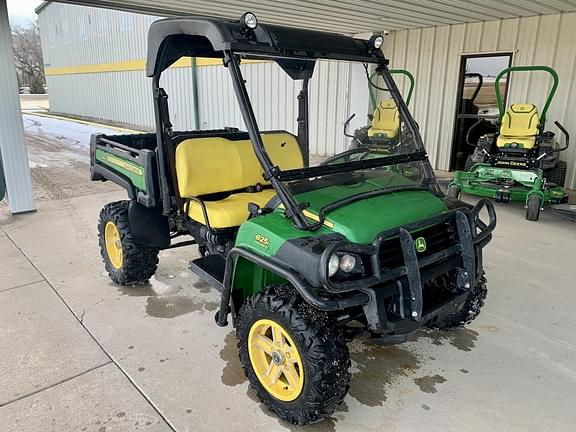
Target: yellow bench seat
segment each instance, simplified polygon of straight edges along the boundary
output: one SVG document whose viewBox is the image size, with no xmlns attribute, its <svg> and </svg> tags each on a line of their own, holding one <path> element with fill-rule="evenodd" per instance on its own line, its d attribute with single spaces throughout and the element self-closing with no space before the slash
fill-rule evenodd
<svg viewBox="0 0 576 432">
<path fill-rule="evenodd" d="M 248 205 L 251 201 L 263 208 L 276 193 L 270 186 L 270 182 L 264 181 L 262 168 L 257 159 L 249 139 L 232 139 L 221 137 L 198 137 L 182 141 L 176 148 L 175 157 L 178 188 L 181 197 L 187 199 L 187 214 L 194 221 L 207 225 L 199 199 L 204 204 L 211 228 L 226 228 L 239 226 L 246 221 L 249 215 Z M 303 157 L 296 137 L 288 132 L 278 132 L 265 132 L 261 134 L 265 150 L 272 162 L 283 170 L 303 168 Z M 216 200 L 211 198 L 217 194 L 229 192 L 226 198 Z M 258 185 L 265 188 L 259 192 L 250 193 L 248 190 Z"/>
<path fill-rule="evenodd" d="M 247 220 L 249 215 L 248 208 L 248 203 L 254 203 L 263 208 L 274 196 L 276 192 L 272 189 L 266 189 L 260 192 L 250 193 L 235 193 L 221 200 L 213 201 L 203 201 L 207 212 L 211 227 L 216 228 L 232 227 L 239 226 Z M 200 202 L 190 201 L 187 213 L 190 218 L 205 225 L 206 223 Z"/>
</svg>

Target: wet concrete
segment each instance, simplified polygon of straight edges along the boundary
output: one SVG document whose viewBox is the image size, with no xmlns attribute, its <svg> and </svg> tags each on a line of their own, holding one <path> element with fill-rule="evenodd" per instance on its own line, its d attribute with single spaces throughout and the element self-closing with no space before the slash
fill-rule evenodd
<svg viewBox="0 0 576 432">
<path fill-rule="evenodd" d="M 419 387 L 422 392 L 429 393 L 437 393 L 436 385 L 441 384 L 447 381 L 443 376 L 437 374 L 432 376 L 428 375 L 423 377 L 418 378 L 414 378 L 414 383 Z"/>
<path fill-rule="evenodd" d="M 420 366 L 421 360 L 416 354 L 400 346 L 381 346 L 368 343 L 357 339 L 350 345 L 351 358 L 353 362 L 352 376 L 349 395 L 365 405 L 371 407 L 382 406 L 387 399 L 387 395 L 390 385 L 396 382 L 399 378 L 413 375 Z"/>
<path fill-rule="evenodd" d="M 459 350 L 469 352 L 475 347 L 479 336 L 478 332 L 474 330 L 465 328 L 449 331 L 445 331 L 425 330 L 419 331 L 417 337 L 420 338 L 426 338 L 431 340 L 432 344 L 441 346 L 448 344 L 458 349 Z"/>
<path fill-rule="evenodd" d="M 576 417 L 573 405 L 576 370 L 576 317 L 571 311 L 576 295 L 573 289 L 576 235 L 573 225 L 556 219 L 545 211 L 537 225 L 523 221 L 521 208 L 498 207 L 499 226 L 485 256 L 489 288 L 488 301 L 481 315 L 468 329 L 453 333 L 422 332 L 416 340 L 394 347 L 352 346 L 353 369 L 352 387 L 346 401 L 349 411 L 337 411 L 328 422 L 295 431 L 311 430 L 413 432 L 444 432 L 458 425 L 459 430 L 530 432 L 572 432 Z M 289 429 L 272 415 L 263 415 L 262 405 L 247 398 L 248 382 L 237 383 L 243 375 L 238 364 L 225 373 L 226 359 L 238 358 L 229 329 L 216 328 L 209 307 L 169 319 L 153 318 L 145 312 L 149 297 L 189 296 L 195 302 L 217 302 L 217 295 L 186 270 L 186 262 L 195 256 L 196 248 L 185 248 L 162 255 L 156 281 L 166 286 L 153 285 L 150 291 L 137 296 L 117 290 L 102 273 L 102 266 L 96 245 L 96 222 L 99 209 L 107 202 L 125 198 L 124 192 L 38 203 L 38 213 L 9 218 L 0 208 L 0 225 L 43 273 L 66 304 L 79 316 L 86 311 L 83 324 L 137 386 L 170 421 L 177 430 L 213 430 L 215 417 L 220 427 L 259 432 Z M 86 430 L 132 430 L 151 422 L 150 430 L 162 430 L 150 405 L 142 404 L 141 394 L 121 374 L 108 381 L 97 376 L 91 388 L 81 389 L 76 380 L 47 389 L 37 388 L 38 396 L 26 397 L 26 379 L 48 371 L 54 363 L 64 378 L 75 372 L 71 362 L 44 361 L 34 353 L 37 340 L 28 341 L 22 334 L 36 334 L 21 327 L 8 340 L 5 349 L 35 361 L 21 361 L 22 371 L 0 375 L 2 380 L 14 375 L 16 386 L 10 393 L 23 399 L 0 408 L 0 419 L 7 430 L 57 430 L 63 432 Z M 29 322 L 53 336 L 60 331 L 53 324 L 60 317 L 78 323 L 65 307 L 60 310 L 48 309 Z M 425 389 L 435 388 L 436 393 L 422 391 L 415 379 L 423 379 Z M 106 407 L 109 400 L 114 405 L 100 412 L 97 405 Z M 13 302 L 4 302 L 10 313 Z M 122 419 L 115 416 L 118 412 L 127 413 Z M 13 318 L 4 314 L 8 326 Z M 547 245 L 540 241 L 545 231 Z M 437 375 L 447 380 L 439 384 Z"/>
<path fill-rule="evenodd" d="M 224 342 L 224 346 L 220 352 L 220 358 L 226 362 L 221 376 L 222 383 L 228 386 L 236 386 L 247 382 L 247 379 L 242 368 L 238 352 L 237 341 L 234 330 L 226 335 Z"/>
<path fill-rule="evenodd" d="M 219 305 L 217 302 L 209 302 L 182 295 L 171 295 L 173 296 L 151 297 L 147 298 L 146 313 L 152 317 L 161 318 L 175 318 L 193 312 L 200 312 L 215 311 Z"/>
</svg>

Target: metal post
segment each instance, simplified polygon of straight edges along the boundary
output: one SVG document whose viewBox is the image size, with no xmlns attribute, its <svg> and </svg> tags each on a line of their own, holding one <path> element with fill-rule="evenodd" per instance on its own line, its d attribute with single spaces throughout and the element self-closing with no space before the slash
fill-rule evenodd
<svg viewBox="0 0 576 432">
<path fill-rule="evenodd" d="M 31 177 L 26 146 L 18 93 L 18 87 L 13 55 L 11 35 L 9 24 L 6 0 L 0 0 L 0 152 L 2 156 L 9 208 L 12 213 L 20 213 L 34 210 L 34 204 Z"/>
</svg>

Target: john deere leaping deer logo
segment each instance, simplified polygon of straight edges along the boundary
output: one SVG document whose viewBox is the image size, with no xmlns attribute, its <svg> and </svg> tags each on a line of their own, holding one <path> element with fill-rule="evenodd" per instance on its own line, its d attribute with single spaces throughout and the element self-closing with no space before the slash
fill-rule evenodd
<svg viewBox="0 0 576 432">
<path fill-rule="evenodd" d="M 420 237 L 415 240 L 415 245 L 417 252 L 421 253 L 425 251 L 426 251 L 427 247 L 426 240 L 423 238 L 425 237 Z"/>
</svg>

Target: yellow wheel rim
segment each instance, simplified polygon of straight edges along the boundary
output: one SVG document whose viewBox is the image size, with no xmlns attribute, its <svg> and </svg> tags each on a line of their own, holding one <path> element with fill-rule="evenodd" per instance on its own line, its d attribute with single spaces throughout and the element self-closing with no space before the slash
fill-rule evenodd
<svg viewBox="0 0 576 432">
<path fill-rule="evenodd" d="M 259 381 L 269 394 L 282 401 L 292 401 L 298 398 L 302 391 L 304 382 L 304 373 L 302 361 L 296 345 L 286 330 L 274 321 L 266 319 L 262 319 L 255 322 L 251 327 L 248 338 L 248 350 L 252 367 Z"/>
<path fill-rule="evenodd" d="M 105 227 L 104 237 L 106 250 L 108 257 L 112 266 L 117 270 L 121 269 L 123 264 L 123 253 L 120 235 L 116 226 L 112 221 L 108 221 Z"/>
</svg>

